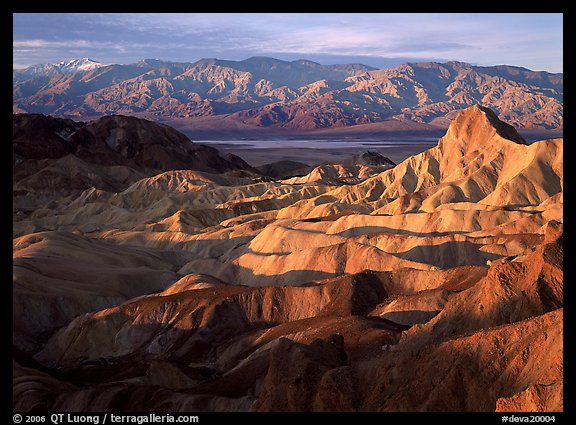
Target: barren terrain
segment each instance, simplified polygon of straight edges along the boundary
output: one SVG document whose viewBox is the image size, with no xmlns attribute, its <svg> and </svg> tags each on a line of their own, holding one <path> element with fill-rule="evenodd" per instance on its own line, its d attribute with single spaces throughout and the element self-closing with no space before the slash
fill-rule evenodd
<svg viewBox="0 0 576 425">
<path fill-rule="evenodd" d="M 255 168 L 240 158 L 192 142 L 170 127 L 140 119 L 115 115 L 81 123 L 40 115 L 14 115 L 13 160 L 13 409 L 21 411 L 563 411 L 563 138 L 545 139 L 528 144 L 512 126 L 501 121 L 492 110 L 475 104 L 459 112 L 435 146 L 397 163 L 373 154 L 302 169 L 301 164 L 287 163 Z M 356 87 L 372 87 L 385 73 L 369 70 L 370 77 L 351 76 Z"/>
<path fill-rule="evenodd" d="M 112 114 L 139 115 L 160 119 L 173 118 L 192 128 L 195 138 L 217 137 L 222 134 L 258 134 L 275 132 L 321 130 L 367 131 L 421 134 L 443 132 L 460 110 L 479 103 L 498 111 L 499 118 L 519 127 L 535 131 L 563 129 L 563 75 L 505 65 L 485 67 L 452 61 L 447 63 L 427 62 L 406 63 L 389 69 L 376 69 L 360 64 L 323 65 L 307 60 L 285 61 L 267 57 L 253 57 L 240 61 L 202 59 L 191 64 L 148 59 L 125 65 L 103 65 L 85 59 L 85 64 L 74 69 L 64 69 L 56 64 L 41 64 L 13 71 L 13 112 L 43 113 L 79 119 Z"/>
</svg>

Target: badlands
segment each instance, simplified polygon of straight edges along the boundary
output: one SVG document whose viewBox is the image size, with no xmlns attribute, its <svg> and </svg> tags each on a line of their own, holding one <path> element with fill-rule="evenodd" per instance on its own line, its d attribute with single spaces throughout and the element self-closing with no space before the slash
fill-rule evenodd
<svg viewBox="0 0 576 425">
<path fill-rule="evenodd" d="M 170 127 L 133 117 L 109 116 L 84 123 L 41 115 L 15 114 L 13 122 L 13 405 L 14 411 L 198 411 L 346 411 L 351 412 L 474 411 L 563 411 L 563 139 L 547 139 L 528 144 L 513 127 L 499 120 L 493 110 L 477 105 L 460 111 L 436 146 L 396 165 L 387 160 L 324 164 L 296 175 L 273 175 L 274 166 L 254 168 L 240 158 L 192 142 Z"/>
</svg>

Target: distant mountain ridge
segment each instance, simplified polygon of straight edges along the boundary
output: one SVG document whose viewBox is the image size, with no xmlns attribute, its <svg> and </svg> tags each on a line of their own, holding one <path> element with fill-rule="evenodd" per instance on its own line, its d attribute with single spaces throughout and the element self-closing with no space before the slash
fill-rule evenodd
<svg viewBox="0 0 576 425">
<path fill-rule="evenodd" d="M 129 65 L 105 65 L 86 59 L 51 65 L 35 65 L 26 69 L 13 71 L 13 111 L 76 117 L 115 114 L 145 114 L 163 117 L 189 117 L 222 116 L 251 126 L 308 129 L 351 126 L 391 120 L 424 123 L 445 128 L 459 111 L 475 104 L 482 104 L 496 111 L 499 117 L 519 128 L 548 129 L 563 129 L 563 75 L 504 65 L 482 67 L 460 62 L 439 63 L 435 62 L 408 63 L 388 69 L 377 69 L 359 64 L 323 65 L 308 60 L 286 61 L 265 57 L 253 57 L 242 61 L 203 59 L 193 63 L 168 62 L 157 59 L 145 59 Z"/>
<path fill-rule="evenodd" d="M 62 74 L 90 71 L 108 65 L 87 58 L 67 60 L 54 64 L 43 64 L 33 65 L 23 69 L 17 69 L 13 70 L 13 74 L 14 78 L 20 78 L 23 76 L 52 76 L 59 73 Z"/>
</svg>

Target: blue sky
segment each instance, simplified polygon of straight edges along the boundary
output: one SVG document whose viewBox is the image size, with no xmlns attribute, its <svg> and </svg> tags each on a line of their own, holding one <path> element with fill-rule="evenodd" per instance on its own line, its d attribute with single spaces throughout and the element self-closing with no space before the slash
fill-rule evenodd
<svg viewBox="0 0 576 425">
<path fill-rule="evenodd" d="M 377 67 L 387 67 L 408 61 L 441 61 L 456 60 L 484 66 L 504 64 L 552 72 L 563 72 L 563 18 L 561 13 L 488 13 L 484 14 L 382 13 L 260 13 L 173 14 L 167 13 L 143 14 L 121 14 L 111 13 L 89 14 L 54 13 L 44 14 L 19 13 L 13 15 L 13 67 L 19 68 L 38 63 L 52 63 L 74 58 L 87 57 L 105 63 L 129 63 L 148 58 L 185 62 L 193 62 L 202 58 L 241 60 L 253 56 L 270 56 L 285 60 L 310 59 L 324 64 L 357 62 Z"/>
</svg>

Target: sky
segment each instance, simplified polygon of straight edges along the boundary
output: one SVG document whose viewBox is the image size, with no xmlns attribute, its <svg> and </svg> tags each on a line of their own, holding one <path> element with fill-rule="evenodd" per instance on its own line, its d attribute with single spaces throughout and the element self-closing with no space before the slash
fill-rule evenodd
<svg viewBox="0 0 576 425">
<path fill-rule="evenodd" d="M 538 71 L 563 72 L 563 15 L 559 13 L 285 13 L 150 13 L 15 13 L 13 17 L 13 69 L 40 63 L 55 63 L 65 60 L 87 57 L 106 64 L 126 64 L 153 58 L 177 62 L 194 62 L 202 58 L 241 60 L 254 56 L 268 56 L 286 60 L 309 59 L 323 64 L 346 63 L 360 63 L 378 68 L 395 66 L 403 62 L 428 61 L 446 62 L 453 60 L 484 66 L 504 64 L 518 66 Z"/>
</svg>

